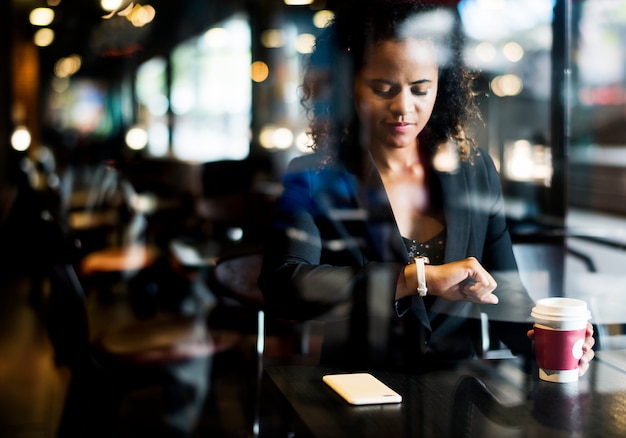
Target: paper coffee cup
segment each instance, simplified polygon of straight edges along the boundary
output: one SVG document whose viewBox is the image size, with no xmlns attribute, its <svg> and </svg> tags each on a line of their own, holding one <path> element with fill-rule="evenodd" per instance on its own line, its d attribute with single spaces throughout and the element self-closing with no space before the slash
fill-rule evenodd
<svg viewBox="0 0 626 438">
<path fill-rule="evenodd" d="M 587 323 L 591 316 L 585 301 L 562 297 L 552 297 L 538 300 L 530 315 L 534 318 L 535 344 L 535 350 L 540 379 L 552 382 L 573 382 L 578 380 L 578 364 L 583 352 L 582 348 L 585 340 Z"/>
</svg>

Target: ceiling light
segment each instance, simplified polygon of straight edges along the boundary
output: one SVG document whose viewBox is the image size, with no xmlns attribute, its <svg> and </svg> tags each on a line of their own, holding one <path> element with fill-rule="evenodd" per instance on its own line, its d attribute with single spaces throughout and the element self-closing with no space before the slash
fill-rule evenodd
<svg viewBox="0 0 626 438">
<path fill-rule="evenodd" d="M 29 19 L 30 23 L 35 26 L 48 26 L 54 20 L 55 14 L 53 10 L 49 8 L 40 7 L 34 9 L 30 12 Z"/>
<path fill-rule="evenodd" d="M 312 4 L 315 1 L 313 0 L 284 0 L 284 3 L 289 6 L 299 6 Z"/>
<path fill-rule="evenodd" d="M 28 149 L 31 143 L 31 136 L 29 130 L 24 126 L 18 126 L 12 134 L 11 139 L 11 144 L 14 150 L 19 151 L 24 151 Z"/>
<path fill-rule="evenodd" d="M 100 5 L 102 9 L 106 11 L 111 12 L 119 10 L 124 2 L 122 1 L 124 0 L 101 0 Z"/>
<path fill-rule="evenodd" d="M 53 30 L 49 28 L 42 28 L 37 31 L 33 36 L 33 40 L 36 45 L 40 47 L 46 47 L 50 45 L 54 41 L 55 35 Z"/>
</svg>

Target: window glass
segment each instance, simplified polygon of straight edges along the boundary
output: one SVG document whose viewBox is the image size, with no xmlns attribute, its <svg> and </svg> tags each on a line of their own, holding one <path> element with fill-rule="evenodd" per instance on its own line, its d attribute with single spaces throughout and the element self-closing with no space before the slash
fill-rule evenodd
<svg viewBox="0 0 626 438">
<path fill-rule="evenodd" d="M 551 138 L 551 90 L 554 0 L 530 0 L 522 2 L 511 0 L 462 0 L 458 7 L 465 39 L 465 59 L 468 66 L 478 74 L 477 91 L 482 120 L 476 126 L 473 133 L 479 146 L 488 151 L 493 158 L 501 174 L 509 216 L 521 219 L 534 218 L 542 214 L 542 193 L 550 189 L 553 173 Z"/>
<path fill-rule="evenodd" d="M 148 136 L 148 152 L 153 156 L 164 156 L 168 153 L 169 145 L 169 129 L 167 121 L 167 115 L 169 104 L 167 89 L 167 60 L 162 57 L 155 57 L 142 64 L 138 69 L 136 83 L 136 94 L 138 105 L 138 117 L 139 124 L 146 127 Z"/>
<path fill-rule="evenodd" d="M 626 223 L 623 218 L 626 213 L 626 55 L 626 0 L 587 0 L 572 2 L 572 55 L 571 59 L 572 73 L 570 140 L 568 178 L 568 192 L 569 204 L 567 221 L 570 234 L 577 236 L 568 239 L 567 277 L 566 290 L 569 295 L 581 289 L 602 293 L 597 301 L 618 303 L 623 300 L 624 268 L 626 261 Z M 610 307 L 604 308 L 592 300 L 591 304 L 594 320 L 611 319 L 621 321 L 621 315 L 613 315 Z M 613 333 L 623 333 L 622 329 Z"/>
<path fill-rule="evenodd" d="M 626 167 L 626 87 L 626 54 L 624 50 L 626 43 L 626 2 L 622 0 L 582 1 L 577 6 L 574 17 L 574 42 L 573 46 L 574 88 L 572 119 L 572 162 L 581 165 L 592 165 L 616 167 Z"/>
<path fill-rule="evenodd" d="M 250 75 L 251 56 L 249 24 L 245 16 L 235 16 L 209 29 L 205 33 L 180 44 L 171 54 L 172 72 L 171 103 L 173 115 L 173 155 L 180 159 L 204 162 L 228 159 L 243 159 L 248 156 L 250 147 L 251 82 Z"/>
</svg>

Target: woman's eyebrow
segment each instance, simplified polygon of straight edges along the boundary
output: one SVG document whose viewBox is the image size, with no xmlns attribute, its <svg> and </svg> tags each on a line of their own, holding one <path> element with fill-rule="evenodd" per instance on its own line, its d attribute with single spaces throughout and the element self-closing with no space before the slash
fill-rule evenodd
<svg viewBox="0 0 626 438">
<path fill-rule="evenodd" d="M 432 83 L 432 80 L 428 79 L 421 79 L 413 82 L 411 82 L 411 85 L 418 85 L 426 83 Z"/>
</svg>

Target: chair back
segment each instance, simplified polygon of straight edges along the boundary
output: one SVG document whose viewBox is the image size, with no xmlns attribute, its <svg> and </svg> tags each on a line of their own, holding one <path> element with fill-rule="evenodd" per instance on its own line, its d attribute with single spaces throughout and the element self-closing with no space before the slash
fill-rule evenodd
<svg viewBox="0 0 626 438">
<path fill-rule="evenodd" d="M 262 252 L 253 252 L 222 257 L 218 259 L 208 274 L 209 286 L 214 293 L 232 298 L 244 305 L 259 310 L 263 309 L 264 303 L 263 296 L 257 282 L 261 269 L 263 257 Z"/>
</svg>

